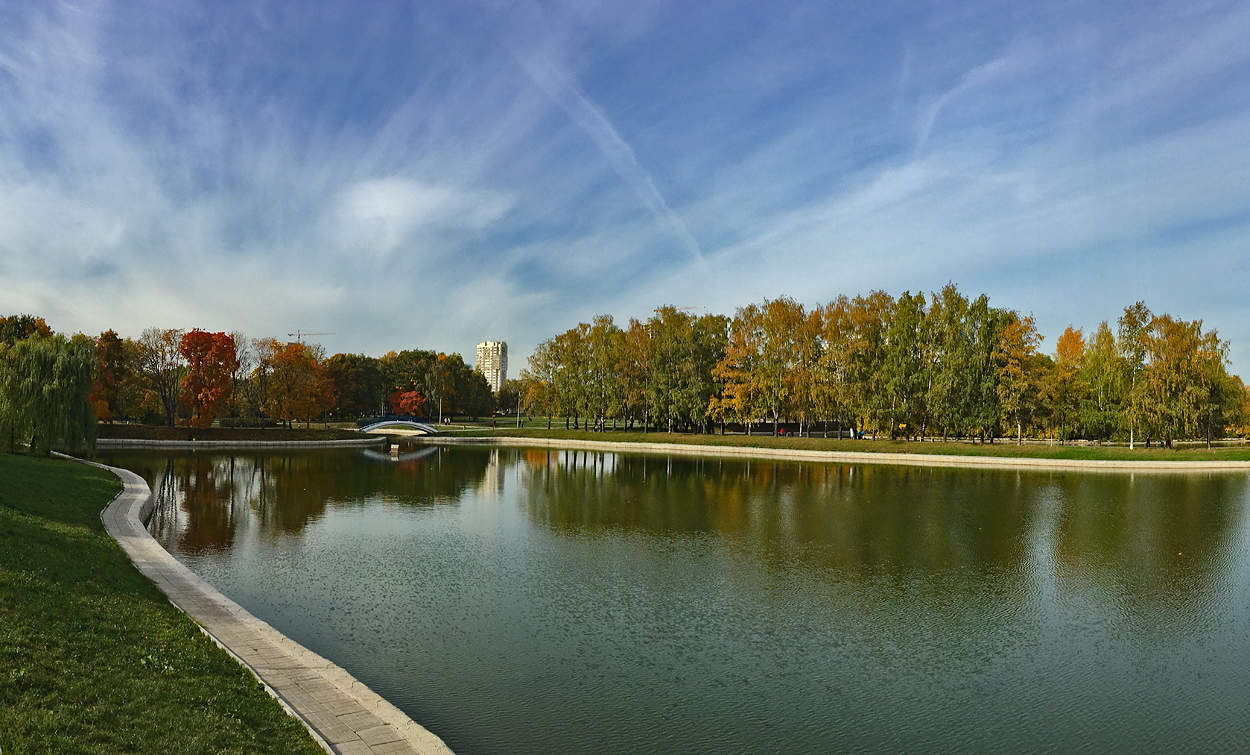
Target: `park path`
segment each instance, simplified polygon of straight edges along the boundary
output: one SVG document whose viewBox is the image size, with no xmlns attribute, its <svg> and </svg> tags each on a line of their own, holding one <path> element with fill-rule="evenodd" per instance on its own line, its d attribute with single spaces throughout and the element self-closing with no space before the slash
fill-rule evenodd
<svg viewBox="0 0 1250 755">
<path fill-rule="evenodd" d="M 150 517 L 152 504 L 148 484 L 134 472 L 91 462 L 85 462 L 111 471 L 123 480 L 124 490 L 101 514 L 106 530 L 121 545 L 137 568 L 163 591 L 171 601 L 200 625 L 204 632 L 254 674 L 291 714 L 301 720 L 326 751 L 353 755 L 357 753 L 426 753 L 440 755 L 452 752 L 441 739 L 418 724 L 338 666 L 307 649 L 255 617 L 177 561 L 149 534 L 144 523 Z"/>
</svg>

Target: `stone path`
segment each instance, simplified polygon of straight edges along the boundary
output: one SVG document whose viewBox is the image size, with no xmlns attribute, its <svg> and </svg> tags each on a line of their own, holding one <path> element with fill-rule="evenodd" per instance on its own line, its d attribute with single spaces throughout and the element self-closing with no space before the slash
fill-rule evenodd
<svg viewBox="0 0 1250 755">
<path fill-rule="evenodd" d="M 230 600 L 171 556 L 147 531 L 144 522 L 150 517 L 152 506 L 150 491 L 144 479 L 127 470 L 95 464 L 118 474 L 126 488 L 101 514 L 108 533 L 116 539 L 139 570 L 155 582 L 175 604 L 199 624 L 209 636 L 253 672 L 290 713 L 300 719 L 327 751 L 341 753 L 451 753 L 450 749 L 439 739 L 336 665 L 296 643 Z"/>
<path fill-rule="evenodd" d="M 469 437 L 425 436 L 415 440 L 419 445 L 466 445 L 512 447 L 538 447 L 704 457 L 772 459 L 829 463 L 877 464 L 913 466 L 1097 472 L 1192 473 L 1250 472 L 1250 461 L 1228 460 L 1092 460 L 933 454 L 901 452 L 830 451 L 810 449 L 793 449 L 738 445 L 712 445 L 652 442 L 557 439 L 525 436 L 483 436 Z"/>
</svg>

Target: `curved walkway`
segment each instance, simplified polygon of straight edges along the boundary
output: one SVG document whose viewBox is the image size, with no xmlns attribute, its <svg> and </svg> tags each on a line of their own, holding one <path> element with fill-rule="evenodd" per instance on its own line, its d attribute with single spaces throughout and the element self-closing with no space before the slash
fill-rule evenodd
<svg viewBox="0 0 1250 755">
<path fill-rule="evenodd" d="M 143 523 L 150 518 L 153 504 L 147 483 L 133 472 L 92 462 L 83 462 L 109 470 L 121 478 L 125 488 L 100 515 L 106 528 L 142 573 L 154 581 L 176 606 L 193 618 L 209 636 L 255 675 L 292 715 L 298 717 L 327 751 L 341 753 L 386 753 L 407 752 L 444 754 L 452 752 L 442 741 L 339 667 L 295 642 L 226 597 L 175 559 L 149 534 Z"/>
<path fill-rule="evenodd" d="M 1052 471 L 1194 473 L 1230 472 L 1250 472 L 1250 461 L 1165 461 L 1149 460 L 1133 461 L 1048 459 L 1044 458 L 821 450 L 772 448 L 752 446 L 581 440 L 506 436 L 456 437 L 438 436 L 415 438 L 417 443 L 436 445 L 477 445 L 556 448 L 728 458 L 756 458 L 829 463 L 875 464 L 938 467 L 987 468 Z"/>
</svg>

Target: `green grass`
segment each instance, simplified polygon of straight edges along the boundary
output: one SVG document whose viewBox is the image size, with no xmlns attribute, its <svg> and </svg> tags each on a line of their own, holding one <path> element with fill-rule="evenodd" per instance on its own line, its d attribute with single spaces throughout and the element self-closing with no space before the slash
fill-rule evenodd
<svg viewBox="0 0 1250 755">
<path fill-rule="evenodd" d="M 0 454 L 0 747 L 6 755 L 29 752 L 321 752 L 300 723 L 287 715 L 248 672 L 200 632 L 197 625 L 172 605 L 154 585 L 140 574 L 104 529 L 98 513 L 122 487 L 111 473 L 69 461 Z"/>
<path fill-rule="evenodd" d="M 596 432 L 538 428 L 516 429 L 499 428 L 495 430 L 486 429 L 453 433 L 452 437 L 510 437 L 684 444 L 878 453 L 909 453 L 1036 458 L 1070 460 L 1200 460 L 1241 461 L 1250 460 L 1250 447 L 1244 446 L 1208 450 L 1201 448 L 1168 449 L 1156 447 L 1130 450 L 1126 447 L 1100 446 L 1015 445 L 1014 441 L 1001 439 L 993 444 L 979 444 L 948 442 L 911 442 L 899 440 L 864 440 L 732 435 L 672 434 L 661 432 L 649 433 L 616 431 Z"/>
</svg>

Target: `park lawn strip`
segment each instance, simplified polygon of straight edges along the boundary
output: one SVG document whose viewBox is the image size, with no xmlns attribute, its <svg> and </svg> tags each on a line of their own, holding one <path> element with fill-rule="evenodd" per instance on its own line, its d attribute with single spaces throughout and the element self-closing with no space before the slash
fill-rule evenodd
<svg viewBox="0 0 1250 755">
<path fill-rule="evenodd" d="M 70 461 L 0 454 L 0 748 L 6 754 L 28 752 L 322 752 L 299 721 L 289 716 L 249 672 L 216 645 L 131 564 L 123 550 L 106 532 L 98 514 L 122 488 L 119 480 L 109 472 Z"/>
<path fill-rule="evenodd" d="M 635 443 L 660 443 L 711 446 L 848 452 L 929 454 L 955 456 L 984 456 L 1068 460 L 1147 461 L 1250 461 L 1250 447 L 1169 449 L 1157 447 L 1129 449 L 1109 446 L 1045 446 L 1028 444 L 1017 446 L 1011 439 L 1000 439 L 994 444 L 947 442 L 913 442 L 898 440 L 860 440 L 811 438 L 790 436 L 689 434 L 657 432 L 649 433 L 617 431 L 596 432 L 576 430 L 530 428 L 520 429 L 499 428 L 455 432 L 450 437 L 502 437 Z"/>
</svg>

